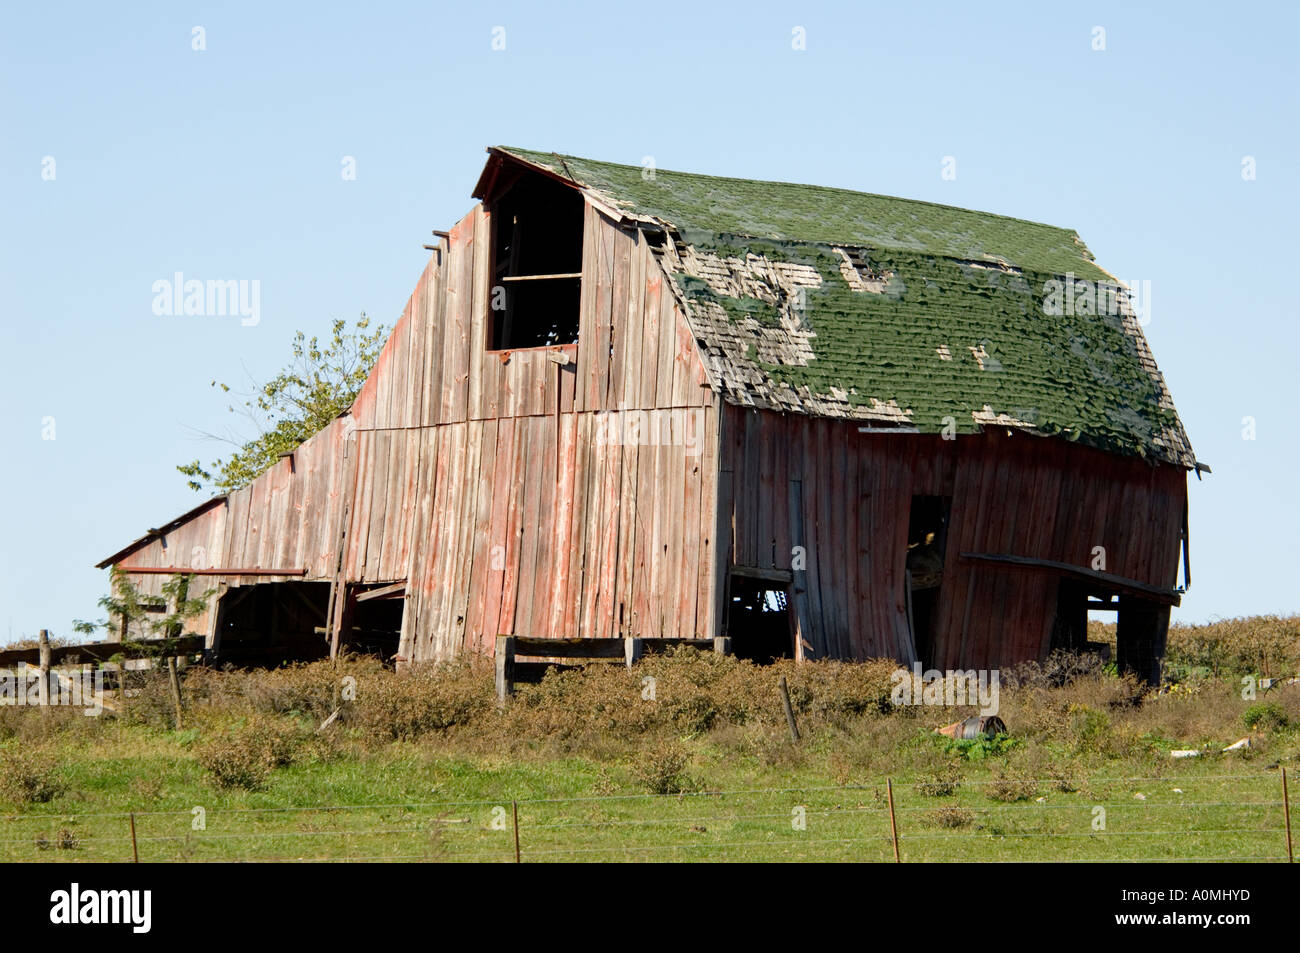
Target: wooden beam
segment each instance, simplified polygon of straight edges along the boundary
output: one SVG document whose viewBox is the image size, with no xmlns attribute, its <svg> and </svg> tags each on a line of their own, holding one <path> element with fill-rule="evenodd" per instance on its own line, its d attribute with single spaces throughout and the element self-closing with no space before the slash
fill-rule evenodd
<svg viewBox="0 0 1300 953">
<path fill-rule="evenodd" d="M 1180 605 L 1181 595 L 1178 591 L 1166 589 L 1136 580 L 1061 562 L 1007 554 L 986 554 L 965 552 L 958 555 L 962 561 L 989 564 L 1008 569 L 1054 573 L 1097 584 L 1101 588 L 1129 595 L 1139 596 L 1164 605 Z"/>
<path fill-rule="evenodd" d="M 204 568 L 182 567 L 132 567 L 118 566 L 119 570 L 127 575 L 142 574 L 192 575 L 201 576 L 305 576 L 309 571 L 305 568 L 283 568 L 275 569 L 253 568 Z"/>
<path fill-rule="evenodd" d="M 791 571 L 775 569 L 767 569 L 737 565 L 731 565 L 730 570 L 731 575 L 775 583 L 788 584 L 793 583 L 793 575 Z"/>
<path fill-rule="evenodd" d="M 380 599 L 393 598 L 400 596 L 404 597 L 406 589 L 406 580 L 383 587 L 358 593 L 354 598 L 357 603 Z"/>
<path fill-rule="evenodd" d="M 623 639 L 563 639 L 514 637 L 514 652 L 516 656 L 568 658 L 575 659 L 625 659 L 625 653 Z"/>
<path fill-rule="evenodd" d="M 578 279 L 582 277 L 581 271 L 576 273 L 563 273 L 531 275 L 508 275 L 504 276 L 499 280 L 506 282 L 545 280 Z"/>
<path fill-rule="evenodd" d="M 51 648 L 51 666 L 65 664 L 68 656 L 76 656 L 79 662 L 87 663 L 108 661 L 118 655 L 128 658 L 140 658 L 169 655 L 175 656 L 201 654 L 204 649 L 205 638 L 201 636 L 186 636 L 176 639 L 165 639 L 123 643 L 114 641 L 91 643 L 73 646 L 60 646 Z M 6 668 L 24 662 L 30 665 L 40 665 L 40 648 L 0 650 L 0 668 Z"/>
</svg>

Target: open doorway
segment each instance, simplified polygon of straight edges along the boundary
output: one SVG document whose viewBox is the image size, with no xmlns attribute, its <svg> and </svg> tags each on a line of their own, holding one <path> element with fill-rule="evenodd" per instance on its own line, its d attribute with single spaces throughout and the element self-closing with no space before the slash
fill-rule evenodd
<svg viewBox="0 0 1300 953">
<path fill-rule="evenodd" d="M 777 659 L 795 657 L 794 647 L 795 631 L 791 612 L 789 584 L 782 580 L 735 573 L 734 568 L 730 578 L 727 610 L 726 631 L 731 640 L 733 655 L 762 664 L 770 664 Z"/>
<path fill-rule="evenodd" d="M 1051 651 L 1060 650 L 1074 652 L 1082 652 L 1088 649 L 1087 631 L 1090 606 L 1097 601 L 1091 599 L 1087 587 L 1081 582 L 1067 578 L 1060 578 L 1058 584 L 1057 601 L 1049 647 Z"/>
<path fill-rule="evenodd" d="M 324 582 L 274 582 L 229 588 L 219 599 L 213 645 L 213 654 L 218 662 L 242 666 L 273 666 L 288 661 L 309 661 L 329 656 L 329 646 L 323 634 L 328 608 L 330 585 Z"/>
<path fill-rule="evenodd" d="M 398 651 L 406 601 L 404 583 L 382 586 L 350 586 L 348 607 L 345 617 L 345 635 L 341 647 L 352 653 L 375 655 L 387 664 L 392 664 Z"/>
<path fill-rule="evenodd" d="M 929 495 L 912 496 L 909 519 L 906 564 L 911 628 L 917 659 L 928 668 L 934 663 L 935 628 L 937 623 L 951 504 L 951 497 Z"/>
</svg>

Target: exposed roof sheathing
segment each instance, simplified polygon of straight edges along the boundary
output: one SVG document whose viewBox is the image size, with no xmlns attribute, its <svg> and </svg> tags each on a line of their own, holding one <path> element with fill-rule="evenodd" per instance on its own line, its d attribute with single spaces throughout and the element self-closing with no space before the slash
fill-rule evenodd
<svg viewBox="0 0 1300 953">
<path fill-rule="evenodd" d="M 493 149 L 581 186 L 595 201 L 629 218 L 666 227 L 673 235 L 663 254 L 713 379 L 730 403 L 913 428 L 923 433 L 967 433 L 995 425 L 1059 436 L 1116 452 L 1194 467 L 1193 452 L 1123 287 L 1098 265 L 1072 230 L 935 204 L 821 187 L 694 175 L 509 148 Z M 1112 306 L 1059 308 L 1051 293 L 1066 275 L 1090 284 L 1069 289 Z"/>
</svg>

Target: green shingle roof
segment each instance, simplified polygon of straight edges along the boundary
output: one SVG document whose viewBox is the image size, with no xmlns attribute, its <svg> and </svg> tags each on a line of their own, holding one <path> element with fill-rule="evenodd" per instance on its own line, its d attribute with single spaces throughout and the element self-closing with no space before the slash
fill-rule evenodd
<svg viewBox="0 0 1300 953">
<path fill-rule="evenodd" d="M 661 255 L 697 337 L 712 380 L 730 402 L 783 411 L 862 419 L 864 423 L 913 428 L 924 433 L 968 433 L 993 424 L 1064 437 L 1112 451 L 1194 466 L 1190 445 L 1124 290 L 1101 268 L 1072 230 L 924 202 L 821 187 L 723 178 L 613 164 L 504 147 L 501 151 L 581 185 L 594 199 L 629 217 L 663 225 L 675 236 Z M 1064 287 L 1072 300 L 1062 308 Z"/>
</svg>

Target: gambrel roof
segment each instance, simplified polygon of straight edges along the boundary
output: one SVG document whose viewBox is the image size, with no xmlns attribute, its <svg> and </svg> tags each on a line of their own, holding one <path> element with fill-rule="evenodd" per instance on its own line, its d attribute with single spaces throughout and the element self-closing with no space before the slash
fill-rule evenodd
<svg viewBox="0 0 1300 953">
<path fill-rule="evenodd" d="M 862 419 L 864 426 L 901 427 L 924 433 L 972 433 L 992 424 L 1060 437 L 1124 454 L 1195 467 L 1192 449 L 1122 283 L 1100 268 L 1073 230 L 919 201 L 821 187 L 696 175 L 503 147 L 495 148 L 475 194 L 481 197 L 500 164 L 513 160 L 577 186 L 614 218 L 665 233 L 660 261 L 672 277 L 714 386 L 733 404 L 811 415 Z"/>
</svg>

